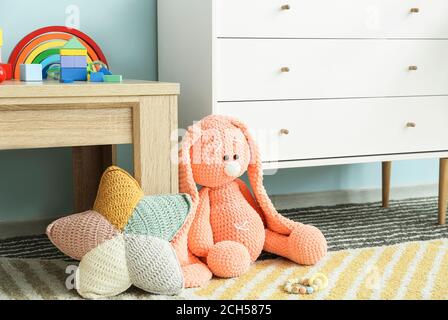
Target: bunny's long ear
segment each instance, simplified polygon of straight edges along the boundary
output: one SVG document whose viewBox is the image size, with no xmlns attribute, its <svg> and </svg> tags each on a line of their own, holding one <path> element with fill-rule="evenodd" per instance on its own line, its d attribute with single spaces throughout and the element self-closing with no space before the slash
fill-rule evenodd
<svg viewBox="0 0 448 320">
<path fill-rule="evenodd" d="M 231 123 L 242 131 L 249 145 L 251 155 L 251 159 L 247 171 L 249 179 L 255 198 L 263 212 L 267 227 L 269 229 L 281 234 L 289 235 L 296 224 L 296 223 L 284 217 L 277 212 L 267 194 L 263 184 L 263 174 L 260 153 L 257 144 L 249 132 L 247 126 L 237 119 L 230 118 Z"/>
<path fill-rule="evenodd" d="M 179 186 L 180 192 L 190 195 L 192 202 L 190 212 L 184 224 L 172 241 L 173 246 L 175 249 L 178 257 L 182 266 L 189 264 L 193 262 L 188 251 L 188 234 L 194 219 L 199 200 L 199 194 L 193 177 L 190 154 L 190 151 L 194 144 L 200 136 L 200 124 L 196 124 L 190 127 L 183 138 L 182 145 L 179 152 Z"/>
<path fill-rule="evenodd" d="M 198 191 L 194 179 L 192 169 L 192 161 L 190 152 L 197 140 L 200 139 L 200 122 L 194 125 L 189 127 L 183 139 L 179 154 L 179 184 L 180 192 L 189 194 L 192 200 L 194 208 L 198 205 L 199 199 Z"/>
</svg>

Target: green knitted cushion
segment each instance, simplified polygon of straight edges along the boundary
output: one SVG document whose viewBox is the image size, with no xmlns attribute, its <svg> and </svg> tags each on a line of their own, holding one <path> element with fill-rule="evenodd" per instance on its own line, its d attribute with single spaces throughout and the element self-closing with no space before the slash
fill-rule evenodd
<svg viewBox="0 0 448 320">
<path fill-rule="evenodd" d="M 124 229 L 124 234 L 148 235 L 169 241 L 175 236 L 177 232 L 182 226 L 191 208 L 191 199 L 189 195 L 183 194 L 177 194 L 175 195 L 168 195 L 146 196 L 141 199 L 134 210 L 127 224 Z"/>
</svg>

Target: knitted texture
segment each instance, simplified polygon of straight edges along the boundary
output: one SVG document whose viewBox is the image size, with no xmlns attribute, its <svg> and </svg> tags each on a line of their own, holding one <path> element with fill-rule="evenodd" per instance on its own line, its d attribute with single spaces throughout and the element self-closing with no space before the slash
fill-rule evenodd
<svg viewBox="0 0 448 320">
<path fill-rule="evenodd" d="M 125 243 L 123 235 L 119 234 L 114 238 L 105 242 L 86 254 L 81 261 L 78 270 L 78 277 L 77 281 L 79 286 L 78 292 L 82 297 L 92 299 L 114 296 L 128 289 L 132 285 L 128 270 L 125 251 Z"/>
<path fill-rule="evenodd" d="M 134 285 L 146 291 L 153 293 L 170 295 L 179 293 L 183 286 L 183 281 L 182 270 L 176 256 L 174 249 L 168 241 L 149 236 L 133 235 L 125 235 L 126 253 L 131 280 Z"/>
<path fill-rule="evenodd" d="M 151 235 L 165 240 L 170 241 L 181 227 L 185 221 L 186 217 L 190 211 L 191 207 L 191 201 L 188 195 L 161 195 L 157 196 L 147 196 L 141 199 L 124 229 L 125 234 L 130 234 Z"/>
<path fill-rule="evenodd" d="M 182 270 L 184 278 L 184 284 L 185 288 L 192 288 L 199 287 L 210 280 L 213 276 L 209 268 L 205 264 L 198 260 L 194 264 L 193 259 L 186 263 L 182 266 Z"/>
<path fill-rule="evenodd" d="M 88 252 L 105 241 L 113 238 L 118 232 L 102 215 L 94 211 L 89 211 L 77 214 L 76 214 L 59 219 L 51 224 L 47 228 L 46 233 L 52 243 L 64 253 L 74 259 L 79 260 Z"/>
<path fill-rule="evenodd" d="M 138 203 L 144 195 L 142 190 L 136 181 L 126 172 L 116 167 L 111 167 L 106 170 L 101 179 L 97 195 L 93 209 L 101 214 L 117 228 L 121 231 L 123 230 Z"/>
<path fill-rule="evenodd" d="M 216 243 L 227 240 L 239 242 L 246 248 L 250 256 L 250 260 L 254 262 L 262 252 L 265 240 L 265 234 L 263 222 L 255 210 L 245 199 L 243 195 L 240 191 L 238 183 L 234 181 L 222 189 L 210 189 L 210 203 L 217 203 L 221 204 L 215 207 L 210 216 L 210 222 L 213 233 L 213 237 Z"/>
<path fill-rule="evenodd" d="M 232 241 L 222 241 L 213 246 L 208 253 L 207 260 L 208 265 L 213 273 L 217 276 L 227 278 L 236 277 L 244 273 L 249 269 L 251 262 L 251 258 L 247 249 L 243 244 Z"/>
<path fill-rule="evenodd" d="M 179 168 L 180 191 L 191 195 L 195 214 L 188 235 L 188 247 L 194 255 L 205 258 L 208 265 L 215 275 L 225 277 L 237 276 L 247 271 L 247 255 L 250 261 L 255 261 L 263 249 L 286 257 L 300 264 L 314 264 L 326 254 L 326 241 L 319 229 L 294 222 L 282 216 L 276 211 L 263 186 L 263 175 L 260 155 L 256 144 L 245 125 L 237 119 L 218 115 L 213 115 L 205 118 L 189 128 L 184 138 L 179 157 L 180 161 Z M 246 170 L 253 192 L 253 196 L 246 184 L 238 179 Z M 201 191 L 197 191 L 197 184 L 202 186 Z"/>
<path fill-rule="evenodd" d="M 102 177 L 95 206 L 101 212 L 91 211 L 59 219 L 48 226 L 47 233 L 52 242 L 60 249 L 74 258 L 81 259 L 78 275 L 80 295 L 87 298 L 103 298 L 119 294 L 134 284 L 142 289 L 153 293 L 176 294 L 182 289 L 184 282 L 190 286 L 196 286 L 211 278 L 211 273 L 205 265 L 187 251 L 187 234 L 193 220 L 193 205 L 188 194 L 173 195 L 164 195 L 143 197 L 143 193 L 135 180 L 124 171 L 116 167 L 109 167 Z"/>
</svg>

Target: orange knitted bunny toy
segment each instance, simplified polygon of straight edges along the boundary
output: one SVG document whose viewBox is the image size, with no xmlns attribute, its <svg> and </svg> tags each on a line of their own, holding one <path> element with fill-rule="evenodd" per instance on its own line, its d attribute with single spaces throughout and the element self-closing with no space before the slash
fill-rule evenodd
<svg viewBox="0 0 448 320">
<path fill-rule="evenodd" d="M 258 149 L 246 126 L 235 118 L 213 115 L 205 118 L 189 128 L 184 138 L 180 154 L 180 191 L 190 194 L 196 211 L 188 233 L 188 247 L 191 252 L 205 262 L 214 275 L 221 277 L 236 277 L 246 272 L 252 262 L 258 258 L 262 250 L 282 256 L 302 265 L 313 265 L 326 254 L 327 247 L 325 238 L 317 228 L 292 221 L 282 216 L 276 211 L 267 195 L 263 185 L 262 167 Z M 254 196 L 242 180 L 238 179 L 247 169 Z M 203 186 L 198 193 L 197 184 Z M 202 282 L 209 278 L 205 273 Z"/>
</svg>

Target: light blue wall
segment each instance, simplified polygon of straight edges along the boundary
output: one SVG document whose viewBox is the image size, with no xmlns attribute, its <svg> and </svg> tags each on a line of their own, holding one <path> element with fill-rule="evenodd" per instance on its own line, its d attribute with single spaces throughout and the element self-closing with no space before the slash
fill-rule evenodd
<svg viewBox="0 0 448 320">
<path fill-rule="evenodd" d="M 50 25 L 65 25 L 66 17 L 65 11 L 67 6 L 74 4 L 80 7 L 80 29 L 93 38 L 101 47 L 105 53 L 114 72 L 128 78 L 156 80 L 157 74 L 157 35 L 156 0 L 0 0 L 0 25 L 4 32 L 3 60 L 7 60 L 12 49 L 21 38 L 37 28 Z M 71 149 L 46 149 L 39 150 L 0 151 L 0 222 L 30 219 L 67 214 L 72 212 Z M 131 147 L 125 146 L 119 149 L 119 164 L 129 170 L 130 166 Z"/>
<path fill-rule="evenodd" d="M 4 0 L 0 0 L 0 25 L 4 30 L 5 43 L 3 55 L 5 61 L 13 47 L 24 35 L 37 28 L 48 25 L 65 25 L 65 6 L 73 4 L 78 5 L 81 11 L 81 30 L 87 33 L 100 44 L 108 58 L 113 71 L 124 75 L 128 78 L 156 80 L 157 56 L 156 0 Z M 0 151 L 0 221 L 8 221 L 34 219 L 71 213 L 72 205 L 71 149 L 49 149 L 40 150 Z M 275 175 L 265 177 L 266 187 L 271 194 L 278 194 L 343 189 L 380 187 L 380 168 L 379 164 L 352 165 L 281 170 Z M 392 183 L 399 186 L 435 183 L 437 179 L 437 162 L 433 160 L 395 162 Z M 130 171 L 130 163 L 131 147 L 121 147 L 119 155 L 119 164 Z"/>
</svg>

